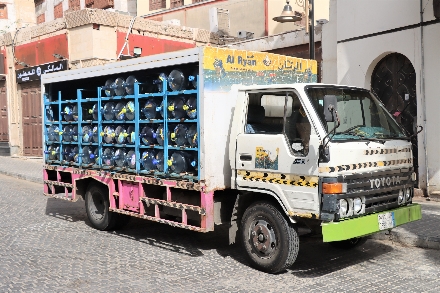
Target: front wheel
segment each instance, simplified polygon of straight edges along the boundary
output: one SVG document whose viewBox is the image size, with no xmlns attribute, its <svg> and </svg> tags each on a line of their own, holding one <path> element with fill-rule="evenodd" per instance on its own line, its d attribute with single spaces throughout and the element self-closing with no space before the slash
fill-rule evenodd
<svg viewBox="0 0 440 293">
<path fill-rule="evenodd" d="M 241 225 L 241 229 L 242 243 L 249 259 L 254 267 L 262 271 L 270 273 L 276 273 L 284 270 L 292 265 L 295 261 L 297 257 L 299 249 L 299 238 L 295 229 L 273 205 L 267 202 L 258 202 L 251 205 L 245 212 L 242 218 Z"/>
</svg>

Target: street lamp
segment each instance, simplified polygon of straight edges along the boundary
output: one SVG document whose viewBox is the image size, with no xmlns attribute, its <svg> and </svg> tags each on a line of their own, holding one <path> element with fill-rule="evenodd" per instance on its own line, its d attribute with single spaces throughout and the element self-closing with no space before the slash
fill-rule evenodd
<svg viewBox="0 0 440 293">
<path fill-rule="evenodd" d="M 306 18 L 306 30 L 309 34 L 309 49 L 310 59 L 315 59 L 315 55 L 314 32 L 314 0 L 295 0 L 296 4 L 304 9 Z M 289 3 L 290 1 L 286 0 L 286 4 L 283 9 L 281 15 L 273 18 L 274 21 L 282 23 L 289 22 L 293 22 L 300 21 L 302 18 L 294 13 Z"/>
</svg>

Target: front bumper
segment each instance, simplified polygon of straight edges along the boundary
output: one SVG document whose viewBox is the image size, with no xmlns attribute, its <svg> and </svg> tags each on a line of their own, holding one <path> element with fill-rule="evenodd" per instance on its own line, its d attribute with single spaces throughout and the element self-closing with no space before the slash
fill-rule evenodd
<svg viewBox="0 0 440 293">
<path fill-rule="evenodd" d="M 348 219 L 337 222 L 323 223 L 322 226 L 323 241 L 328 242 L 345 240 L 353 238 L 360 237 L 376 233 L 382 231 L 379 226 L 379 215 L 388 216 L 387 218 L 392 218 L 392 226 L 394 227 L 421 219 L 422 218 L 421 211 L 421 206 L 418 204 L 413 204 L 406 206 L 378 213 L 368 215 L 356 218 Z"/>
</svg>

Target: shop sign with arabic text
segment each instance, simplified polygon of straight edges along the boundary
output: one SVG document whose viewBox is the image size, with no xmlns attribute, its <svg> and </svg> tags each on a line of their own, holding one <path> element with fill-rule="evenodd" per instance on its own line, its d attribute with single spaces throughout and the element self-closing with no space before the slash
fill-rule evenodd
<svg viewBox="0 0 440 293">
<path fill-rule="evenodd" d="M 27 67 L 16 71 L 16 75 L 17 83 L 22 83 L 31 81 L 40 80 L 42 74 L 67 70 L 68 68 L 67 60 L 63 60 L 61 61 L 53 62 L 36 66 L 31 67 Z"/>
</svg>

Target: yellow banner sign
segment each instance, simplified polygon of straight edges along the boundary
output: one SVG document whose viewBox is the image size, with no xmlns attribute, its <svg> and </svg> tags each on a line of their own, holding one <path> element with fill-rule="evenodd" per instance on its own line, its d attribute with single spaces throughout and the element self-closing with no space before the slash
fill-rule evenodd
<svg viewBox="0 0 440 293">
<path fill-rule="evenodd" d="M 228 90 L 232 84 L 257 85 L 298 83 L 311 82 L 317 82 L 317 61 L 263 52 L 250 51 L 211 47 L 204 47 L 204 53 L 203 64 L 205 89 L 212 90 Z"/>
</svg>

